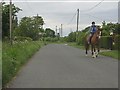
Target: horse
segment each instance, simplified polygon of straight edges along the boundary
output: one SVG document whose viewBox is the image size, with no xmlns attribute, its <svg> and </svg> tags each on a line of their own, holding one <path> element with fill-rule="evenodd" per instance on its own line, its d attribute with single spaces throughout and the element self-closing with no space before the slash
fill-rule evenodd
<svg viewBox="0 0 120 90">
<path fill-rule="evenodd" d="M 99 43 L 100 38 L 101 34 L 102 29 L 101 31 L 100 27 L 97 27 L 97 30 L 92 37 L 90 43 L 88 43 L 88 41 L 90 37 L 89 35 L 86 35 L 85 45 L 86 55 L 87 56 L 89 48 L 90 44 L 91 46 L 92 57 L 95 58 L 97 57 L 99 52 L 100 52 Z M 96 49 L 97 47 L 97 51 L 96 53 Z"/>
</svg>

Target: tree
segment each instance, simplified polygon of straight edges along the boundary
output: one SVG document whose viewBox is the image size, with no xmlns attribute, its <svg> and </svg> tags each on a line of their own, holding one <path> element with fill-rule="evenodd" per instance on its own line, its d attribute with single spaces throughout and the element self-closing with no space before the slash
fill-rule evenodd
<svg viewBox="0 0 120 90">
<path fill-rule="evenodd" d="M 4 38 L 5 37 L 9 37 L 9 6 L 11 5 L 3 3 L 2 4 L 2 37 Z M 12 5 L 12 19 L 13 25 L 12 30 L 16 28 L 18 24 L 17 19 L 17 13 L 22 10 L 23 9 L 21 9 L 17 7 L 13 4 Z"/>
<path fill-rule="evenodd" d="M 46 28 L 45 31 L 46 37 L 55 37 L 55 31 L 49 28 Z"/>
<path fill-rule="evenodd" d="M 102 23 L 102 27 L 106 26 L 106 22 L 104 20 Z"/>
<path fill-rule="evenodd" d="M 40 16 L 34 16 L 32 17 L 23 17 L 20 22 L 19 27 L 16 31 L 16 35 L 18 36 L 29 37 L 33 39 L 34 40 L 38 40 L 40 37 L 40 33 L 43 33 L 44 31 L 42 27 L 44 23 L 43 18 Z"/>
<path fill-rule="evenodd" d="M 75 42 L 76 40 L 76 32 L 71 32 L 68 36 L 68 42 Z"/>
</svg>

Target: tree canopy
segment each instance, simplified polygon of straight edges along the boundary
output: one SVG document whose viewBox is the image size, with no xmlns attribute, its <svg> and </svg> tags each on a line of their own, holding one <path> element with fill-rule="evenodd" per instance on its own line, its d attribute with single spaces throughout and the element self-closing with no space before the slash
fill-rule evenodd
<svg viewBox="0 0 120 90">
<path fill-rule="evenodd" d="M 2 3 L 2 37 L 4 38 L 5 37 L 9 37 L 9 9 L 10 5 L 8 4 Z M 15 29 L 16 28 L 18 24 L 17 19 L 18 21 L 17 14 L 18 12 L 23 10 L 17 7 L 13 4 L 12 5 L 12 21 L 13 25 L 12 29 Z"/>
<path fill-rule="evenodd" d="M 45 32 L 44 31 L 42 28 L 42 27 L 44 23 L 43 18 L 42 17 L 37 15 L 38 16 L 27 17 L 23 17 L 20 22 L 19 27 L 16 31 L 16 35 L 19 36 L 29 37 L 33 39 L 34 40 L 35 40 L 39 39 L 40 35 L 41 32 Z"/>
</svg>

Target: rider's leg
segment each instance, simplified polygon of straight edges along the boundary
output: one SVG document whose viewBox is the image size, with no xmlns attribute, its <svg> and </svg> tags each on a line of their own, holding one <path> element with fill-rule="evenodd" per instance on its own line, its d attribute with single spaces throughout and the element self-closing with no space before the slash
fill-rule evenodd
<svg viewBox="0 0 120 90">
<path fill-rule="evenodd" d="M 91 42 L 92 35 L 91 33 L 88 40 L 88 44 L 92 43 Z"/>
</svg>

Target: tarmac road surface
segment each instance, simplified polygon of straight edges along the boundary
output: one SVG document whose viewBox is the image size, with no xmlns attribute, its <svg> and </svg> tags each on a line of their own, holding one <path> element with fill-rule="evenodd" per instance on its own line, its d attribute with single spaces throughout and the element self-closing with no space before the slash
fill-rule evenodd
<svg viewBox="0 0 120 90">
<path fill-rule="evenodd" d="M 72 47 L 62 44 L 49 44 L 39 50 L 29 61 L 26 65 L 24 65 L 20 71 L 14 79 L 10 82 L 9 87 L 12 88 L 118 88 L 118 60 L 109 57 L 103 56 L 100 55 L 97 59 L 91 57 L 91 52 L 86 58 L 85 53 L 85 51 L 83 50 Z"/>
</svg>

